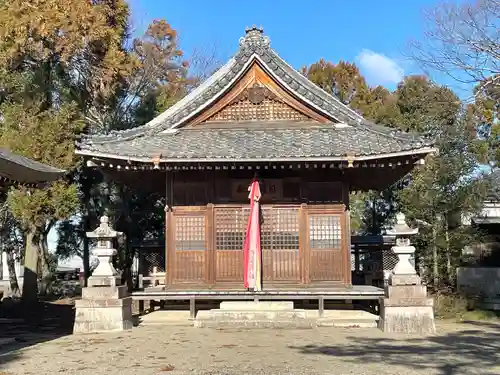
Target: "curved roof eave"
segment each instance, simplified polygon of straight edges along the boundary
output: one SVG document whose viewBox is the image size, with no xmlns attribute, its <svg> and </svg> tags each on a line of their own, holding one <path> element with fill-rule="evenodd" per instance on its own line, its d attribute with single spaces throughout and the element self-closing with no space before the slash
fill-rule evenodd
<svg viewBox="0 0 500 375">
<path fill-rule="evenodd" d="M 23 156 L 15 154 L 4 148 L 0 148 L 0 176 L 8 180 L 19 183 L 34 184 L 54 181 L 64 176 L 67 172 L 64 170 L 60 169 L 44 164 Z"/>
</svg>

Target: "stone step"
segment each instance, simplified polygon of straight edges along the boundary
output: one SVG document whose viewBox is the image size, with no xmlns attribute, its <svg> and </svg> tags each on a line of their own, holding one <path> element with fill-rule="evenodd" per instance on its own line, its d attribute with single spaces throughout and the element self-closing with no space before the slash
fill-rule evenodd
<svg viewBox="0 0 500 375">
<path fill-rule="evenodd" d="M 194 322 L 194 326 L 198 328 L 204 328 L 225 329 L 236 328 L 240 329 L 242 328 L 263 329 L 267 328 L 282 329 L 310 329 L 316 327 L 316 321 L 308 319 L 293 319 L 287 320 L 283 319 L 277 320 L 240 320 L 232 319 L 228 320 L 208 319 L 196 319 Z"/>
<path fill-rule="evenodd" d="M 379 316 L 363 310 L 325 310 L 323 317 L 318 317 L 317 322 L 318 326 L 323 327 L 349 327 L 372 328 L 376 328 L 378 325 Z"/>
<path fill-rule="evenodd" d="M 316 326 L 315 319 L 307 319 L 307 312 L 303 310 L 290 310 L 288 304 L 267 304 L 267 307 L 272 307 L 276 310 L 264 310 L 265 306 L 257 306 L 249 304 L 243 304 L 250 310 L 229 310 L 229 307 L 236 307 L 236 304 L 230 304 L 225 306 L 226 309 L 215 309 L 207 311 L 199 311 L 194 322 L 194 326 L 200 328 L 216 328 L 220 329 L 231 328 L 278 328 L 282 329 L 291 328 L 312 328 Z"/>
<path fill-rule="evenodd" d="M 378 320 L 374 319 L 368 320 L 370 319 L 344 319 L 336 320 L 329 318 L 320 318 L 316 320 L 316 322 L 318 327 L 328 327 L 351 328 L 378 328 Z"/>
<path fill-rule="evenodd" d="M 316 326 L 321 327 L 345 327 L 376 328 L 378 322 L 379 316 L 362 310 L 325 310 L 323 317 L 320 318 L 317 310 L 251 311 L 209 310 L 204 310 L 198 311 L 196 320 L 193 322 L 190 318 L 189 311 L 158 310 L 140 317 L 140 325 L 169 325 L 180 326 L 193 325 L 197 327 L 226 328 L 260 328 L 258 327 L 267 328 L 308 328 Z"/>
<path fill-rule="evenodd" d="M 139 323 L 141 326 L 154 325 L 171 325 L 175 326 L 180 325 L 193 325 L 192 320 L 190 320 L 190 311 L 169 310 L 171 311 L 163 310 L 158 310 L 139 317 Z"/>
<path fill-rule="evenodd" d="M 275 311 L 294 310 L 294 301 L 261 301 L 257 302 L 251 301 L 224 301 L 220 303 L 220 310 L 224 310 L 237 311 L 241 310 L 244 311 L 260 311 L 264 310 L 271 311 Z"/>
<path fill-rule="evenodd" d="M 307 319 L 307 312 L 303 310 L 252 310 L 226 310 L 215 309 L 211 310 L 198 312 L 196 319 L 206 319 L 229 320 L 279 320 L 302 319 Z"/>
</svg>

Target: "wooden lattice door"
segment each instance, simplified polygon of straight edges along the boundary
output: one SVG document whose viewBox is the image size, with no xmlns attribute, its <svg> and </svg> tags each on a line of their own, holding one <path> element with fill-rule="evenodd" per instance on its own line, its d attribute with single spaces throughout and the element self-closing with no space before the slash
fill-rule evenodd
<svg viewBox="0 0 500 375">
<path fill-rule="evenodd" d="M 216 206 L 214 211 L 215 249 L 214 256 L 215 254 L 215 283 L 239 283 L 243 288 L 243 247 L 249 211 L 248 207 L 236 206 L 231 206 Z"/>
<path fill-rule="evenodd" d="M 347 271 L 348 263 L 346 257 L 346 251 L 345 247 L 347 246 L 345 226 L 346 222 L 345 211 L 332 210 L 331 212 L 308 210 L 306 217 L 307 233 L 306 237 L 308 254 L 307 258 L 308 266 L 308 279 L 311 283 L 324 281 L 339 282 L 343 283 L 347 281 Z"/>
<path fill-rule="evenodd" d="M 203 284 L 208 280 L 208 274 L 207 265 L 208 261 L 207 250 L 209 248 L 210 234 L 207 228 L 208 221 L 206 207 L 193 207 L 185 211 L 181 208 L 174 210 L 171 220 L 169 233 L 171 233 L 170 251 L 167 256 L 168 267 L 172 284 L 184 283 Z"/>
<path fill-rule="evenodd" d="M 262 213 L 261 239 L 262 255 L 262 275 L 264 284 L 276 282 L 300 282 L 301 276 L 299 237 L 300 206 L 262 206 Z"/>
</svg>

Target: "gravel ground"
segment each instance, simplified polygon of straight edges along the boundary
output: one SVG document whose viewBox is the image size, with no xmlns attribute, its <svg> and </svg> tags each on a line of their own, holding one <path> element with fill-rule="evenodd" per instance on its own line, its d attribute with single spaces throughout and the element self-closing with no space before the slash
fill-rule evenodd
<svg viewBox="0 0 500 375">
<path fill-rule="evenodd" d="M 1 348 L 0 365 L 0 375 L 29 374 L 35 375 L 50 374 L 108 375 L 185 374 L 298 374 L 410 375 L 423 374 L 427 375 L 500 374 L 500 325 L 485 323 L 455 323 L 439 322 L 438 326 L 439 334 L 425 338 L 397 335 L 387 335 L 376 329 L 359 329 L 321 328 L 305 330 L 220 330 L 200 329 L 187 326 L 155 326 L 139 327 L 125 333 L 92 335 L 66 336 L 42 342 L 30 346 L 29 340 L 15 344 L 25 348 Z"/>
</svg>

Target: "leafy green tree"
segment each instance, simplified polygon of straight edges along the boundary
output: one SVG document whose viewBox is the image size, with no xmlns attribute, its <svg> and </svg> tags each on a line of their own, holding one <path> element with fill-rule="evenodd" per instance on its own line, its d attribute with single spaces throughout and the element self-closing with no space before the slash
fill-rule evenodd
<svg viewBox="0 0 500 375">
<path fill-rule="evenodd" d="M 401 121 L 398 127 L 405 131 L 411 131 L 421 133 L 435 132 L 444 126 L 455 124 L 457 113 L 461 106 L 459 98 L 448 88 L 434 84 L 426 76 L 408 76 L 399 84 L 395 94 L 401 115 Z"/>
<path fill-rule="evenodd" d="M 3 125 L 0 131 L 0 143 L 19 153 L 63 169 L 71 169 L 76 161 L 74 153 L 74 136 L 82 127 L 82 123 L 75 110 L 74 106 L 62 106 L 57 110 L 40 110 L 41 104 L 34 106 L 28 106 L 22 103 L 11 103 L 7 101 L 0 108 L 3 115 Z M 49 278 L 47 236 L 57 220 L 74 214 L 78 205 L 78 199 L 76 193 L 76 187 L 69 181 L 59 181 L 44 189 L 14 189 L 9 193 L 8 202 L 11 210 L 15 217 L 22 223 L 27 235 L 24 263 L 25 269 L 25 282 L 26 287 L 23 294 L 32 292 L 26 289 L 33 286 L 30 282 L 36 283 L 39 265 L 41 268 L 42 288 L 46 287 L 46 283 Z M 35 286 L 34 293 L 35 297 L 37 290 Z"/>
<path fill-rule="evenodd" d="M 189 62 L 183 59 L 184 52 L 179 48 L 177 32 L 164 20 L 155 20 L 148 28 L 144 36 L 134 40 L 132 54 L 137 64 L 133 76 L 133 84 L 131 88 L 131 104 L 136 105 L 132 109 L 134 114 L 132 126 L 142 125 L 158 115 L 183 97 L 196 82 L 187 76 Z"/>
<path fill-rule="evenodd" d="M 124 31 L 119 26 L 124 10 L 116 7 L 117 1 L 40 0 L 33 2 L 15 0 L 0 2 L 0 70 L 2 126 L 0 132 L 0 144 L 31 158 L 67 170 L 71 176 L 79 161 L 74 154 L 74 138 L 84 129 L 86 114 L 79 105 L 79 96 L 73 94 L 75 86 L 84 85 L 93 93 L 92 100 L 104 102 L 104 94 L 118 82 L 117 74 L 120 70 L 123 54 L 119 47 Z M 8 200 L 11 211 L 22 224 L 26 232 L 25 271 L 23 297 L 27 302 L 37 300 L 37 278 L 41 276 L 41 286 L 44 293 L 50 274 L 47 235 L 58 220 L 66 218 L 76 213 L 79 205 L 76 185 L 69 178 L 52 184 L 46 189 L 15 189 L 10 192 Z M 82 79 L 87 71 L 92 71 L 92 81 Z"/>
<path fill-rule="evenodd" d="M 132 47 L 126 51 L 126 68 L 122 72 L 119 90 L 109 91 L 108 106 L 95 105 L 95 101 L 85 101 L 81 103 L 82 111 L 93 116 L 87 122 L 87 133 L 105 133 L 111 130 L 125 129 L 144 124 L 174 103 L 189 91 L 196 81 L 188 77 L 187 63 L 183 59 L 183 52 L 179 49 L 177 32 L 164 20 L 155 20 L 148 28 L 145 34 L 129 43 Z M 57 250 L 60 255 L 66 257 L 74 255 L 83 257 L 88 277 L 89 259 L 89 244 L 84 232 L 92 230 L 98 223 L 99 217 L 105 213 L 110 216 L 114 226 L 126 234 L 126 241 L 121 244 L 117 258 L 117 267 L 123 271 L 124 278 L 131 284 L 130 269 L 135 251 L 129 244 L 143 238 L 138 234 L 148 230 L 137 224 L 144 222 L 144 218 L 139 218 L 137 212 L 141 206 L 148 207 L 155 202 L 155 197 L 131 191 L 120 178 L 110 178 L 105 171 L 104 175 L 97 171 L 81 166 L 76 174 L 76 178 L 81 204 L 78 220 L 66 220 L 58 226 L 59 240 Z M 156 217 L 157 223 L 149 223 L 152 228 L 163 227 L 164 223 L 161 215 Z M 84 85 L 79 89 L 83 91 L 82 96 L 88 95 Z M 147 216 L 147 212 L 142 210 L 142 215 Z M 74 92 L 77 97 L 78 91 L 76 87 Z"/>
<path fill-rule="evenodd" d="M 336 65 L 322 59 L 308 67 L 302 67 L 302 73 L 317 85 L 327 92 L 338 98 L 341 102 L 362 113 L 370 103 L 370 90 L 364 78 L 361 74 L 358 67 L 353 63 L 341 61 Z"/>
<path fill-rule="evenodd" d="M 398 104 L 398 97 L 382 86 L 378 86 L 370 90 L 370 98 L 363 114 L 366 118 L 371 120 L 376 123 L 391 127 L 397 128 L 401 127 L 402 119 L 401 110 Z"/>
<path fill-rule="evenodd" d="M 470 116 L 471 130 L 476 136 L 474 144 L 478 158 L 481 163 L 489 166 L 493 169 L 500 167 L 500 86 L 488 85 L 477 85 L 474 91 L 475 101 L 467 107 L 468 115 Z"/>
<path fill-rule="evenodd" d="M 443 284 L 454 284 L 454 270 L 460 263 L 462 249 L 477 240 L 479 234 L 472 227 L 462 225 L 461 217 L 477 214 L 481 208 L 486 187 L 482 179 L 476 179 L 472 177 L 477 168 L 477 159 L 473 148 L 474 135 L 470 132 L 467 113 L 460 111 L 460 107 L 456 106 L 457 98 L 449 93 L 444 94 L 450 100 L 447 104 L 442 103 L 442 113 L 431 112 L 429 132 L 434 135 L 439 154 L 427 158 L 425 166 L 419 167 L 412 173 L 410 183 L 399 195 L 401 207 L 407 215 L 422 227 L 418 240 L 417 254 L 431 272 L 426 275 L 436 289 Z M 454 122 L 449 109 L 455 107 L 455 118 Z"/>
</svg>

